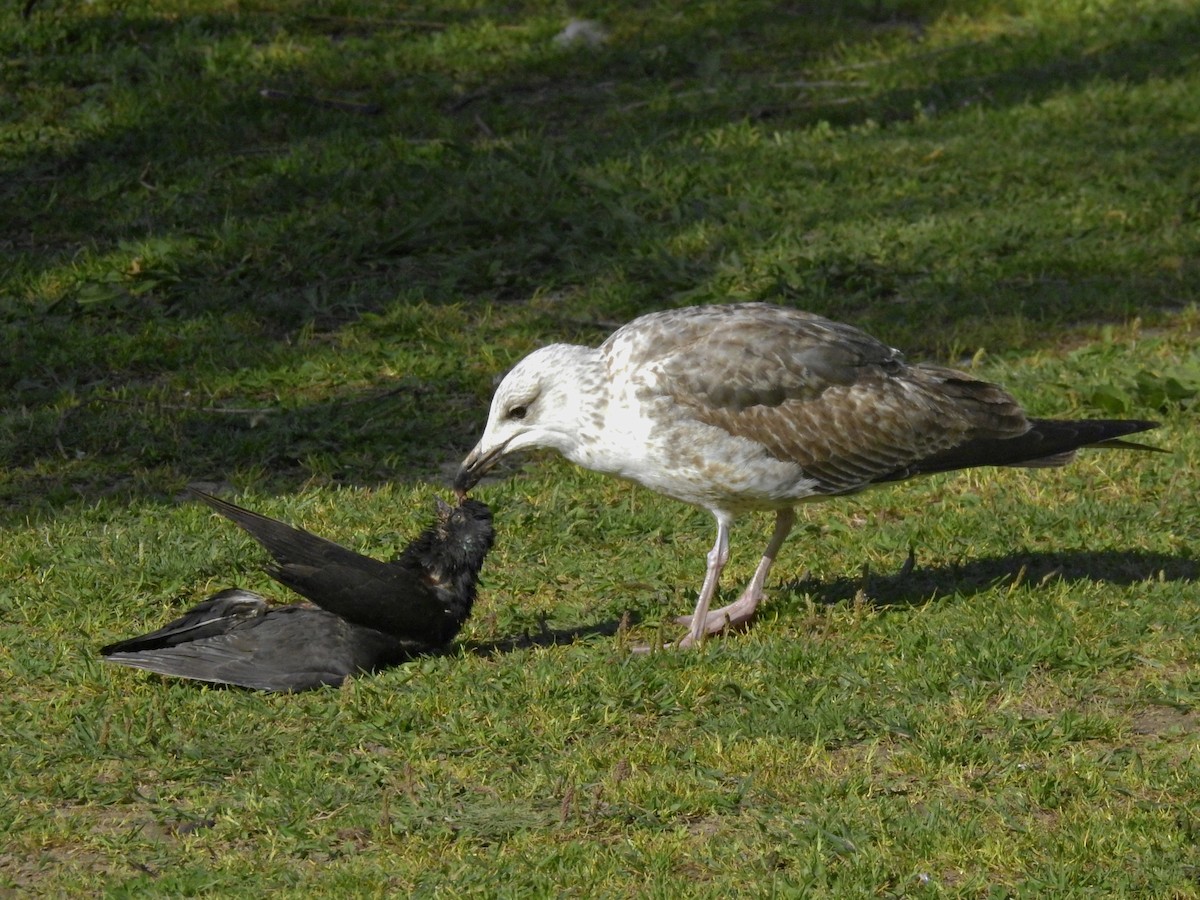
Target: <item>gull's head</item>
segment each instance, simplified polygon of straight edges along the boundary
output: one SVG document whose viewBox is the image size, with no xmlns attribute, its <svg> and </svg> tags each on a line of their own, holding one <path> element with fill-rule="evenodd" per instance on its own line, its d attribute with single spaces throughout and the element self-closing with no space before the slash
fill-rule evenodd
<svg viewBox="0 0 1200 900">
<path fill-rule="evenodd" d="M 572 345 L 558 344 L 541 348 L 523 359 L 502 380 L 493 397 L 484 433 L 475 447 L 464 460 L 453 485 L 460 495 L 472 487 L 503 457 L 519 451 L 537 448 L 551 448 L 567 454 L 575 444 L 593 376 L 595 350 Z"/>
</svg>

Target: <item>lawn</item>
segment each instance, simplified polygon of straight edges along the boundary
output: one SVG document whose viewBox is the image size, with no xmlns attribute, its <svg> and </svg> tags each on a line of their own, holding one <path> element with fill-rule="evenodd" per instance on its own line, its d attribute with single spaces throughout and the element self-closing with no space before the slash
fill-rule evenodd
<svg viewBox="0 0 1200 900">
<path fill-rule="evenodd" d="M 0 676 L 0 892 L 19 894 L 365 896 L 1200 896 L 1200 163 L 1200 7 L 1184 0 L 819 0 L 803 3 L 339 2 L 41 0 L 0 10 Z M 633 655 L 631 645 L 674 633 L 671 617 L 691 610 L 714 529 L 708 514 L 541 455 L 478 488 L 498 526 L 475 615 L 452 650 L 343 687 L 290 696 L 213 689 L 102 664 L 98 646 L 157 626 L 216 589 L 235 584 L 287 598 L 263 573 L 264 554 L 232 525 L 180 496 L 192 481 L 229 489 L 234 500 L 383 557 L 419 532 L 482 428 L 495 379 L 531 348 L 557 340 L 593 343 L 641 311 L 726 300 L 770 300 L 853 322 L 918 358 L 948 362 L 1009 386 L 1037 416 L 1156 418 L 1158 454 L 1090 452 L 1067 470 L 957 473 L 807 508 L 778 561 L 756 626 L 693 652 Z M 745 517 L 735 529 L 727 588 L 748 578 L 770 531 L 766 517 Z M 557 39 L 572 18 L 597 22 L 596 43 Z"/>
</svg>

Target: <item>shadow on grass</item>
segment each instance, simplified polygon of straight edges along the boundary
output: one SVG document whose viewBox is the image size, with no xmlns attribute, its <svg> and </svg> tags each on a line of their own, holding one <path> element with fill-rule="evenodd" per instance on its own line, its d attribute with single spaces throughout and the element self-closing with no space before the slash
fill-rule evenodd
<svg viewBox="0 0 1200 900">
<path fill-rule="evenodd" d="M 893 67 L 922 70 L 921 85 L 852 96 L 766 104 L 732 71 L 703 75 L 723 54 L 736 55 L 798 17 L 773 4 L 733 5 L 716 13 L 664 20 L 637 37 L 613 42 L 594 55 L 497 64 L 483 58 L 459 81 L 419 70 L 397 73 L 378 57 L 385 34 L 345 60 L 362 71 L 351 92 L 384 98 L 385 115 L 358 116 L 305 102 L 306 94 L 339 89 L 326 61 L 264 60 L 244 70 L 224 42 L 269 41 L 280 26 L 319 47 L 353 34 L 355 18 L 312 15 L 210 14 L 168 22 L 128 15 L 90 15 L 53 32 L 30 55 L 76 91 L 105 87 L 98 97 L 167 71 L 179 73 L 178 86 L 145 93 L 147 105 L 127 122 L 61 148 L 56 145 L 25 154 L 0 191 L 12 217 L 13 248 L 32 274 L 58 269 L 85 247 L 102 254 L 153 237 L 160 249 L 142 254 L 142 268 L 121 282 L 82 281 L 49 311 L 68 312 L 99 331 L 149 312 L 175 317 L 238 313 L 249 306 L 280 340 L 307 322 L 335 326 L 387 305 L 401 287 L 419 286 L 429 298 L 523 299 L 548 285 L 600 279 L 629 252 L 630 211 L 579 179 L 579 172 L 610 159 L 632 159 L 650 143 L 677 132 L 766 119 L 786 131 L 825 122 L 837 127 L 906 121 L 930 111 L 1029 104 L 1102 80 L 1138 83 L 1183 71 L 1200 31 L 1200 14 L 1163 11 L 1156 31 L 1138 40 L 1113 40 L 1100 50 L 1083 42 L 1066 53 L 1039 33 L 997 35 L 902 58 Z M 907 18 L 877 3 L 806 3 L 792 56 L 770 60 L 802 67 L 833 39 L 848 46 L 899 31 L 920 40 L 924 23 L 961 4 L 929 2 Z M 102 73 L 114 82 L 103 86 L 85 62 L 73 68 L 64 52 L 100 45 L 129 55 Z M 708 215 L 704 209 L 682 209 L 654 225 L 661 245 Z M 897 274 L 833 259 L 833 280 L 893 282 Z M 388 151 L 395 139 L 445 147 L 421 164 Z M 282 104 L 262 98 L 260 88 L 268 83 L 303 87 L 299 101 Z M 319 152 L 344 144 L 348 157 L 340 171 L 329 172 Z M 706 267 L 694 260 L 676 272 L 681 288 L 705 278 Z M 1090 147 L 1104 136 L 1093 131 L 1060 134 L 1059 139 Z M 202 49 L 231 59 L 196 73 Z M 1147 152 L 1173 157 L 1196 150 L 1157 144 Z M 114 168 L 98 184 L 86 174 L 96 162 Z M 467 90 L 471 76 L 487 75 L 483 89 Z M 319 20 L 343 18 L 344 34 Z M 101 353 L 89 362 L 100 370 L 111 361 Z M 212 158 L 227 161 L 220 173 L 210 171 Z M 637 116 L 612 116 L 625 107 L 637 107 Z M 80 362 L 91 351 L 79 341 Z M 78 180 L 76 197 L 64 188 Z"/>
<path fill-rule="evenodd" d="M 967 598 L 1000 587 L 1015 588 L 1023 584 L 1042 585 L 1053 581 L 1105 583 L 1124 586 L 1160 581 L 1191 583 L 1200 581 L 1200 560 L 1161 553 L 1138 551 L 1069 551 L 1050 553 L 1026 553 L 977 559 L 969 562 L 934 568 L 905 565 L 898 573 L 887 575 L 865 572 L 857 578 L 839 578 L 827 581 L 809 577 L 787 583 L 773 592 L 772 606 L 799 596 L 811 597 L 819 604 L 829 606 L 844 602 L 865 602 L 882 611 L 920 606 L 953 598 Z M 489 656 L 530 648 L 566 645 L 597 636 L 614 637 L 640 621 L 638 614 L 628 613 L 622 618 L 586 626 L 551 630 L 543 620 L 539 631 L 485 642 L 462 642 L 465 652 Z M 678 636 L 669 628 L 666 639 Z"/>
<path fill-rule="evenodd" d="M 492 656 L 532 648 L 542 648 L 567 645 L 598 636 L 614 636 L 638 622 L 639 618 L 631 614 L 616 620 L 607 621 L 588 626 L 581 626 L 570 628 L 550 629 L 543 620 L 537 633 L 529 632 L 492 641 L 480 642 L 473 641 L 463 642 L 460 646 L 467 652 L 482 656 Z"/>
<path fill-rule="evenodd" d="M 340 392 L 322 401 L 287 409 L 269 401 L 254 401 L 243 408 L 193 406 L 166 409 L 153 400 L 120 401 L 104 397 L 60 408 L 25 413 L 22 431 L 6 453 L 10 478 L 22 469 L 21 492 L 27 496 L 24 505 L 6 505 L 0 492 L 0 523 L 10 514 L 19 521 L 37 508 L 43 511 L 106 497 L 155 496 L 167 503 L 187 482 L 236 480 L 240 486 L 274 484 L 292 489 L 313 479 L 327 483 L 374 484 L 419 475 L 449 488 L 448 463 L 457 464 L 478 426 L 474 398 L 452 375 L 436 386 L 409 379 L 370 390 Z M 74 454 L 104 461 L 85 475 L 65 478 L 45 462 L 56 458 L 66 461 Z M 177 483 L 156 484 L 155 470 L 178 473 Z"/>
<path fill-rule="evenodd" d="M 1126 586 L 1158 580 L 1187 583 L 1200 581 L 1200 561 L 1187 557 L 1144 551 L 1066 551 L 1025 553 L 982 558 L 963 563 L 933 568 L 906 565 L 896 574 L 883 575 L 866 571 L 857 578 L 839 578 L 828 581 L 808 577 L 786 584 L 782 590 L 787 594 L 809 596 L 825 606 L 848 601 L 865 602 L 882 610 L 923 605 L 949 598 L 966 598 L 1000 587 L 1015 588 L 1022 584 L 1040 585 L 1055 581 L 1105 583 Z"/>
<path fill-rule="evenodd" d="M 905 565 L 899 572 L 888 575 L 865 572 L 857 578 L 839 578 L 827 581 L 809 577 L 784 584 L 773 592 L 773 606 L 799 596 L 812 597 L 818 604 L 831 606 L 843 602 L 865 602 L 883 611 L 913 607 L 954 598 L 966 598 L 1001 587 L 1015 588 L 1022 584 L 1043 585 L 1053 581 L 1105 583 L 1124 586 L 1160 581 L 1187 583 L 1200 582 L 1200 559 L 1143 551 L 1065 551 L 990 557 L 934 568 Z M 456 652 L 458 645 L 471 654 L 490 656 L 529 648 L 561 646 L 599 636 L 613 637 L 638 624 L 642 617 L 631 612 L 619 619 L 570 628 L 550 629 L 543 620 L 538 631 L 484 642 L 464 642 L 449 649 L 446 653 Z M 668 641 L 675 636 L 673 626 L 666 632 Z"/>
</svg>

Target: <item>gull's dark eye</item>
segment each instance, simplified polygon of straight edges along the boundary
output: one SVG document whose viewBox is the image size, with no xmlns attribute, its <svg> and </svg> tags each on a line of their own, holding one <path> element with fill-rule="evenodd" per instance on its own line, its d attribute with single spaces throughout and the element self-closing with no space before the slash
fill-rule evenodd
<svg viewBox="0 0 1200 900">
<path fill-rule="evenodd" d="M 520 405 L 511 408 L 508 412 L 508 418 L 520 420 L 525 418 L 527 413 L 527 406 Z"/>
</svg>

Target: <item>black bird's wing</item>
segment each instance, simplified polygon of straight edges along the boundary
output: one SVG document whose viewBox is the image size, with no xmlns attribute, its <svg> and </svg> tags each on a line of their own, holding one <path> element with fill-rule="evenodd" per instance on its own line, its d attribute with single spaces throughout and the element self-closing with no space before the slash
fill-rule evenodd
<svg viewBox="0 0 1200 900">
<path fill-rule="evenodd" d="M 244 529 L 272 555 L 276 564 L 267 571 L 276 580 L 346 621 L 398 637 L 440 645 L 453 636 L 460 621 L 447 638 L 448 614 L 445 603 L 439 598 L 433 578 L 422 570 L 410 553 L 395 562 L 384 562 L 357 553 L 311 533 L 248 510 L 192 488 L 193 494 Z"/>
<path fill-rule="evenodd" d="M 343 683 L 348 676 L 397 665 L 426 648 L 349 622 L 324 610 L 298 605 L 270 608 L 264 599 L 250 592 L 234 589 L 222 592 L 188 611 L 185 615 L 155 632 L 106 646 L 100 652 L 109 661 L 166 675 L 270 691 L 292 692 Z"/>
<path fill-rule="evenodd" d="M 254 592 L 235 588 L 224 590 L 191 608 L 185 614 L 153 632 L 104 646 L 100 651 L 102 655 L 160 649 L 224 634 L 240 623 L 266 614 L 271 608 L 267 600 Z"/>
</svg>

